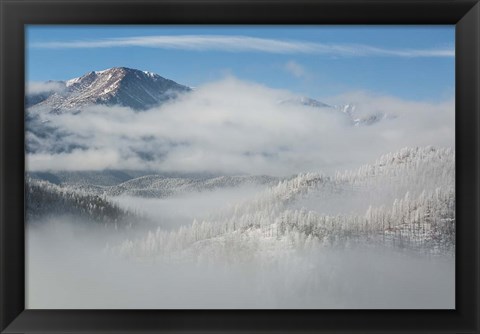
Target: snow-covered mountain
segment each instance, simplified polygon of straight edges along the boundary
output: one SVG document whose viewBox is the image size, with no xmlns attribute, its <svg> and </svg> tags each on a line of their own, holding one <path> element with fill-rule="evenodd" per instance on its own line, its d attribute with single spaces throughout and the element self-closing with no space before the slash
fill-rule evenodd
<svg viewBox="0 0 480 334">
<path fill-rule="evenodd" d="M 276 177 L 266 176 L 218 176 L 214 177 L 190 176 L 177 176 L 173 177 L 170 175 L 149 174 L 136 177 L 130 176 L 141 172 L 126 173 L 121 171 L 108 171 L 104 173 L 96 173 L 96 177 L 85 177 L 85 172 L 35 173 L 29 173 L 30 176 L 44 182 L 52 183 L 56 182 L 59 188 L 74 191 L 81 191 L 98 196 L 107 196 L 111 197 L 125 195 L 146 198 L 162 198 L 185 193 L 208 191 L 245 186 L 271 186 L 277 184 L 280 179 Z M 107 185 L 110 181 L 115 179 L 119 180 L 126 177 L 129 179 L 109 185 Z"/>
<path fill-rule="evenodd" d="M 309 107 L 318 110 L 340 113 L 346 118 L 349 123 L 355 126 L 367 126 L 375 124 L 383 120 L 396 118 L 394 117 L 396 116 L 381 112 L 367 113 L 359 113 L 358 110 L 357 105 L 353 104 L 335 105 L 330 105 L 320 101 L 307 97 L 299 97 L 297 98 L 282 100 L 278 103 L 288 105 Z"/>
<path fill-rule="evenodd" d="M 92 71 L 80 77 L 61 82 L 56 82 L 59 89 L 48 91 L 41 94 L 27 94 L 26 99 L 26 106 L 36 110 L 47 110 L 54 113 L 60 113 L 64 111 L 78 111 L 83 107 L 96 104 L 109 105 L 119 105 L 128 107 L 138 110 L 144 110 L 176 97 L 178 94 L 190 91 L 189 87 L 182 85 L 153 73 L 124 67 L 115 67 L 101 71 Z"/>
<path fill-rule="evenodd" d="M 213 254 L 231 254 L 238 259 L 243 251 L 254 252 L 254 257 L 272 250 L 265 249 L 276 244 L 279 250 L 298 247 L 303 250 L 310 247 L 312 243 L 319 245 L 344 245 L 359 242 L 370 245 L 378 243 L 396 248 L 415 250 L 432 254 L 453 252 L 455 248 L 455 192 L 454 188 L 455 172 L 454 164 L 455 152 L 450 149 L 436 149 L 432 147 L 419 148 L 408 148 L 382 156 L 373 164 L 363 166 L 357 170 L 338 173 L 332 178 L 313 173 L 302 174 L 284 180 L 247 200 L 193 222 L 191 226 L 168 232 L 159 228 L 136 240 L 127 240 L 113 250 L 127 256 L 140 257 L 160 256 L 176 253 L 175 261 L 181 258 L 197 259 L 206 256 L 210 259 Z M 367 197 L 363 210 L 348 211 L 355 197 Z M 328 207 L 342 205 L 345 210 L 335 214 L 328 213 Z M 315 201 L 315 206 L 306 205 L 306 201 Z M 233 245 L 236 251 L 232 252 L 227 248 Z M 351 196 L 354 190 L 357 196 Z"/>
<path fill-rule="evenodd" d="M 161 104 L 193 89 L 165 78 L 157 74 L 145 71 L 123 67 L 115 67 L 106 70 L 89 72 L 82 76 L 65 81 L 48 81 L 45 85 L 51 88 L 41 92 L 27 92 L 25 99 L 25 105 L 29 110 L 54 113 L 61 113 L 66 111 L 75 112 L 81 111 L 83 107 L 93 105 L 118 105 L 128 107 L 137 110 L 144 110 Z M 366 126 L 374 124 L 386 119 L 395 117 L 386 113 L 358 113 L 357 106 L 353 104 L 335 105 L 330 105 L 309 97 L 297 97 L 279 101 L 279 104 L 308 107 L 318 110 L 342 113 L 353 126 Z"/>
<path fill-rule="evenodd" d="M 363 114 L 359 114 L 357 109 L 357 105 L 353 104 L 342 105 L 334 106 L 335 109 L 343 113 L 348 116 L 354 126 L 370 125 L 374 124 L 386 119 L 393 119 L 397 117 L 395 115 L 391 115 L 387 113 L 382 112 L 378 112 Z"/>
<path fill-rule="evenodd" d="M 331 108 L 333 107 L 327 104 L 308 97 L 302 97 L 304 96 L 300 97 L 299 97 L 291 99 L 282 100 L 281 99 L 280 104 L 294 105 L 300 105 L 309 107 L 320 108 Z"/>
</svg>

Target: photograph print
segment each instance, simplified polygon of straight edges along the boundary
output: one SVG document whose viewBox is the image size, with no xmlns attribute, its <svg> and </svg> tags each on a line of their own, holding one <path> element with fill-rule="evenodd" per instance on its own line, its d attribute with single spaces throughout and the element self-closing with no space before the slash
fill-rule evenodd
<svg viewBox="0 0 480 334">
<path fill-rule="evenodd" d="M 27 25 L 25 38 L 25 194 L 26 212 L 25 305 L 27 309 L 455 309 L 455 26 L 269 26 L 177 25 L 125 26 Z"/>
</svg>

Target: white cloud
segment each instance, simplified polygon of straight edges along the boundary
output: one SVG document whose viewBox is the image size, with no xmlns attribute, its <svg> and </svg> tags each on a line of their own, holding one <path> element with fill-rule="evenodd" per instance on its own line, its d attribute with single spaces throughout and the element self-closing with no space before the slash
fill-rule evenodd
<svg viewBox="0 0 480 334">
<path fill-rule="evenodd" d="M 235 52 L 261 52 L 281 54 L 321 54 L 337 56 L 381 56 L 404 57 L 455 57 L 455 48 L 419 49 L 388 49 L 362 44 L 338 44 L 316 43 L 307 41 L 260 38 L 240 35 L 235 36 L 219 35 L 159 35 L 157 36 L 142 36 L 118 38 L 110 38 L 94 40 L 56 41 L 33 43 L 30 47 L 37 48 L 63 49 L 68 48 L 101 48 L 124 47 L 140 47 L 174 49 L 204 51 L 209 50 Z"/>
<path fill-rule="evenodd" d="M 112 168 L 120 164 L 120 157 L 117 151 L 110 149 L 104 149 L 100 150 L 96 149 L 82 150 L 77 149 L 69 153 L 50 154 L 44 153 L 29 155 L 27 161 L 27 169 L 42 170 L 49 170 L 53 169 L 58 170 L 98 170 Z"/>
<path fill-rule="evenodd" d="M 126 169 L 151 169 L 160 171 L 193 172 L 245 173 L 254 174 L 286 175 L 307 171 L 321 171 L 332 172 L 338 169 L 355 168 L 360 164 L 372 162 L 380 155 L 407 146 L 454 146 L 454 102 L 430 103 L 407 101 L 393 97 L 374 95 L 362 92 L 351 93 L 324 101 L 331 104 L 338 102 L 356 102 L 359 115 L 380 112 L 398 115 L 395 119 L 383 121 L 371 126 L 353 127 L 344 113 L 337 110 L 312 108 L 304 106 L 278 102 L 295 97 L 290 93 L 229 77 L 220 81 L 201 86 L 194 91 L 181 97 L 178 101 L 143 112 L 136 112 L 127 108 L 98 106 L 83 111 L 76 115 L 51 116 L 50 123 L 72 134 L 62 139 L 67 144 L 75 144 L 88 149 L 58 154 L 39 153 L 27 155 L 28 170 L 68 169 L 72 170 L 90 170 L 107 168 Z M 59 143 L 57 138 L 55 143 L 43 142 L 45 148 Z"/>
<path fill-rule="evenodd" d="M 285 70 L 289 73 L 298 78 L 301 78 L 306 76 L 307 74 L 307 72 L 304 67 L 300 64 L 292 60 L 290 61 L 288 61 L 284 66 Z"/>
<path fill-rule="evenodd" d="M 60 92 L 64 90 L 66 85 L 62 82 L 54 81 L 43 82 L 39 82 L 31 81 L 25 86 L 27 94 L 39 94 L 53 92 Z"/>
</svg>

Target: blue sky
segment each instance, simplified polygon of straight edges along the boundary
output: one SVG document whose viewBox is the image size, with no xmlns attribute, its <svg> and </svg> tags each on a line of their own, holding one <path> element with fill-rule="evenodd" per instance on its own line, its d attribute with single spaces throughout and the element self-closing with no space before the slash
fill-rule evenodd
<svg viewBox="0 0 480 334">
<path fill-rule="evenodd" d="M 196 86 L 231 75 L 243 80 L 258 82 L 270 87 L 284 89 L 328 102 L 328 97 L 359 90 L 419 101 L 442 101 L 454 97 L 454 41 L 455 26 L 242 26 L 32 26 L 27 27 L 27 46 L 26 61 L 28 81 L 64 80 L 82 75 L 87 72 L 118 66 L 130 67 L 154 72 L 185 85 Z"/>
</svg>

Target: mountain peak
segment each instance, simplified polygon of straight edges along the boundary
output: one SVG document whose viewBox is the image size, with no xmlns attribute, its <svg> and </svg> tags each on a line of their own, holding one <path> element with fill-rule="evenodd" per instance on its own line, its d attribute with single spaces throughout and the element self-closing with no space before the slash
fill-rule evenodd
<svg viewBox="0 0 480 334">
<path fill-rule="evenodd" d="M 126 75 L 128 74 L 141 75 L 145 75 L 153 78 L 157 77 L 161 78 L 161 76 L 155 73 L 126 67 L 114 67 L 103 70 L 89 72 L 97 75 L 112 74 Z"/>
<path fill-rule="evenodd" d="M 97 71 L 91 71 L 79 77 L 68 80 L 64 82 L 65 88 L 64 92 L 55 92 L 33 107 L 49 108 L 53 112 L 59 113 L 67 110 L 73 110 L 78 111 L 84 106 L 97 104 L 126 106 L 136 110 L 144 110 L 160 104 L 175 97 L 180 93 L 189 92 L 191 88 L 179 84 L 154 73 L 125 67 L 114 67 L 108 69 Z"/>
</svg>

